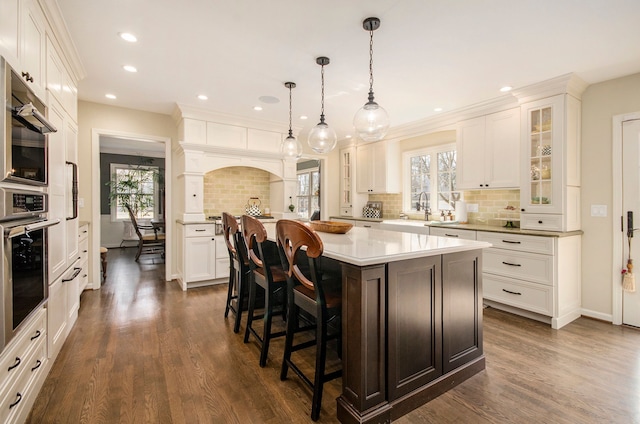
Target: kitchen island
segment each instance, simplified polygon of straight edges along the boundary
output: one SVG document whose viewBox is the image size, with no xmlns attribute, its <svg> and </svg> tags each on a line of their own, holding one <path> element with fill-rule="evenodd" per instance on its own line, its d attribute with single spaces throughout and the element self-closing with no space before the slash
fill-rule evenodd
<svg viewBox="0 0 640 424">
<path fill-rule="evenodd" d="M 417 234 L 353 227 L 347 234 L 319 233 L 324 245 L 324 256 L 340 262 L 343 285 L 342 338 L 342 394 L 337 400 L 337 416 L 341 423 L 380 423 L 392 421 L 445 392 L 485 368 L 482 341 L 482 249 L 490 247 L 489 243 Z M 270 239 L 275 241 L 275 224 L 265 224 Z"/>
</svg>

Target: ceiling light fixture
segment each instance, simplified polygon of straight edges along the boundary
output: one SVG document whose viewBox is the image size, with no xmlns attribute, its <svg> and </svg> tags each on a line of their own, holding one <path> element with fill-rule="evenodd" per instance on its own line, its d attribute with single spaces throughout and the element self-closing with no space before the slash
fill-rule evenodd
<svg viewBox="0 0 640 424">
<path fill-rule="evenodd" d="M 105 97 L 109 99 L 116 99 L 116 96 L 113 94 L 105 94 Z"/>
<path fill-rule="evenodd" d="M 322 154 L 330 152 L 336 146 L 337 140 L 337 136 L 334 130 L 325 123 L 324 106 L 324 67 L 330 63 L 330 59 L 326 57 L 318 57 L 315 62 L 321 66 L 321 109 L 320 122 L 309 132 L 308 141 L 309 146 L 316 152 Z"/>
<path fill-rule="evenodd" d="M 203 100 L 208 100 L 208 96 L 204 95 L 205 94 L 201 94 L 197 96 L 198 99 Z"/>
<path fill-rule="evenodd" d="M 355 114 L 353 122 L 356 132 L 363 141 L 371 142 L 381 140 L 386 134 L 389 127 L 389 117 L 386 111 L 374 101 L 373 84 L 373 32 L 380 27 L 380 19 L 373 17 L 369 17 L 363 21 L 363 28 L 370 32 L 370 41 L 369 54 L 370 58 L 369 65 L 369 81 L 370 87 L 368 95 L 368 102 Z"/>
<path fill-rule="evenodd" d="M 125 70 L 128 72 L 135 73 L 137 72 L 137 68 L 131 65 L 124 65 L 123 68 Z"/>
<path fill-rule="evenodd" d="M 118 35 L 124 40 L 132 43 L 137 42 L 137 37 L 131 33 L 123 32 Z"/>
<path fill-rule="evenodd" d="M 501 92 L 508 92 L 512 90 L 512 87 L 510 86 L 505 86 L 500 89 Z"/>
<path fill-rule="evenodd" d="M 256 111 L 261 111 L 264 109 L 260 106 L 255 106 L 252 108 Z"/>
<path fill-rule="evenodd" d="M 434 112 L 440 112 L 444 109 L 440 107 L 436 107 L 435 109 L 434 107 Z"/>
<path fill-rule="evenodd" d="M 281 152 L 285 159 L 290 159 L 295 160 L 299 159 L 302 155 L 303 149 L 301 142 L 294 137 L 292 133 L 292 89 L 296 87 L 296 84 L 292 82 L 285 82 L 284 84 L 289 90 L 289 131 L 288 136 L 281 144 Z"/>
<path fill-rule="evenodd" d="M 299 119 L 304 120 L 308 119 L 309 118 L 305 115 L 301 115 L 300 117 L 299 115 Z"/>
</svg>

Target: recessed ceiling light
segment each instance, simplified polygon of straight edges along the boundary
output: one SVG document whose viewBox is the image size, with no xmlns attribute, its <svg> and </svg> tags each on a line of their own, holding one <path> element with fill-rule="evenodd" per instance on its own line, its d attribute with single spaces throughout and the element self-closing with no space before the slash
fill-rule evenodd
<svg viewBox="0 0 640 424">
<path fill-rule="evenodd" d="M 434 112 L 440 112 L 444 109 L 440 107 L 436 107 L 435 109 L 434 107 Z"/>
<path fill-rule="evenodd" d="M 126 32 L 119 33 L 119 35 L 124 41 L 131 42 L 131 43 L 136 42 L 137 42 L 137 37 L 134 35 L 130 33 Z"/>
<path fill-rule="evenodd" d="M 309 118 L 305 115 L 301 115 L 299 118 L 299 119 L 304 120 L 308 119 Z"/>
<path fill-rule="evenodd" d="M 254 106 L 253 110 L 254 109 L 256 111 L 261 111 L 264 109 L 260 106 Z"/>
<path fill-rule="evenodd" d="M 501 92 L 508 92 L 512 90 L 512 87 L 510 86 L 505 86 L 500 89 Z"/>
<path fill-rule="evenodd" d="M 125 70 L 132 73 L 136 73 L 138 69 L 131 65 L 124 65 L 123 68 Z"/>
<path fill-rule="evenodd" d="M 204 95 L 205 94 L 201 94 L 197 96 L 198 99 L 203 100 L 208 100 L 208 96 Z"/>
<path fill-rule="evenodd" d="M 113 94 L 106 94 L 105 97 L 109 99 L 116 99 L 116 96 Z"/>
<path fill-rule="evenodd" d="M 352 138 L 352 136 L 350 135 L 346 135 L 345 138 L 348 139 Z"/>
</svg>

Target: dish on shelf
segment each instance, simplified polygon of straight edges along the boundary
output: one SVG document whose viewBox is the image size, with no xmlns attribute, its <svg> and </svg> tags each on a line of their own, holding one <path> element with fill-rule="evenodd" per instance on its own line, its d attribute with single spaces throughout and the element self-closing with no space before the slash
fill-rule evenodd
<svg viewBox="0 0 640 424">
<path fill-rule="evenodd" d="M 533 204 L 549 204 L 549 199 L 546 197 L 541 197 L 543 198 L 537 197 L 533 197 L 532 196 L 531 201 Z"/>
<path fill-rule="evenodd" d="M 333 221 L 310 221 L 309 226 L 314 230 L 320 232 L 332 233 L 337 234 L 344 234 L 348 232 L 353 226 L 352 224 L 343 222 Z"/>
</svg>

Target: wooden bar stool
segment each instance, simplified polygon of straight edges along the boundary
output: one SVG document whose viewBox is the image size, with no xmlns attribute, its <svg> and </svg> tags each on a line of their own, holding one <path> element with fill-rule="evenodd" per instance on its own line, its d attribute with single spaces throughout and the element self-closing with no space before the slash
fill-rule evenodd
<svg viewBox="0 0 640 424">
<path fill-rule="evenodd" d="M 102 276 L 106 281 L 107 271 L 107 259 L 108 249 L 105 247 L 100 247 L 100 256 L 102 272 Z"/>
<path fill-rule="evenodd" d="M 247 343 L 251 333 L 255 336 L 261 346 L 261 351 L 259 364 L 263 368 L 266 364 L 270 340 L 285 335 L 285 331 L 272 333 L 272 319 L 274 315 L 285 315 L 286 288 L 286 276 L 281 266 L 275 245 L 268 243 L 266 230 L 260 221 L 244 214 L 241 223 L 243 236 L 247 247 L 251 271 L 249 282 L 249 302 L 247 323 L 243 342 Z M 257 286 L 264 288 L 264 310 L 262 314 L 256 315 L 255 310 Z M 262 337 L 253 327 L 253 320 L 263 319 L 264 326 Z"/>
<path fill-rule="evenodd" d="M 234 332 L 238 334 L 240 326 L 242 313 L 245 308 L 245 303 L 248 293 L 250 268 L 247 253 L 246 246 L 235 217 L 223 211 L 222 216 L 223 233 L 226 245 L 229 253 L 230 263 L 229 283 L 224 317 L 227 318 L 230 310 L 235 314 Z"/>
<path fill-rule="evenodd" d="M 276 225 L 277 244 L 287 279 L 288 308 L 285 347 L 280 379 L 286 380 L 289 367 L 313 390 L 311 417 L 315 422 L 319 417 L 324 383 L 342 376 L 342 369 L 325 374 L 327 340 L 338 338 L 338 349 L 341 350 L 341 323 L 338 322 L 336 333 L 328 335 L 329 322 L 340 318 L 342 302 L 341 289 L 341 276 L 332 277 L 327 274 L 323 274 L 320 268 L 320 258 L 323 252 L 323 243 L 314 231 L 300 222 L 289 220 L 279 220 Z M 291 359 L 291 353 L 316 345 L 315 375 L 312 382 Z M 315 317 L 315 340 L 303 342 L 296 345 L 293 344 L 294 334 L 307 329 L 298 327 L 298 314 L 301 309 Z M 302 263 L 306 257 L 308 263 Z M 305 273 L 302 269 L 308 269 Z"/>
</svg>

